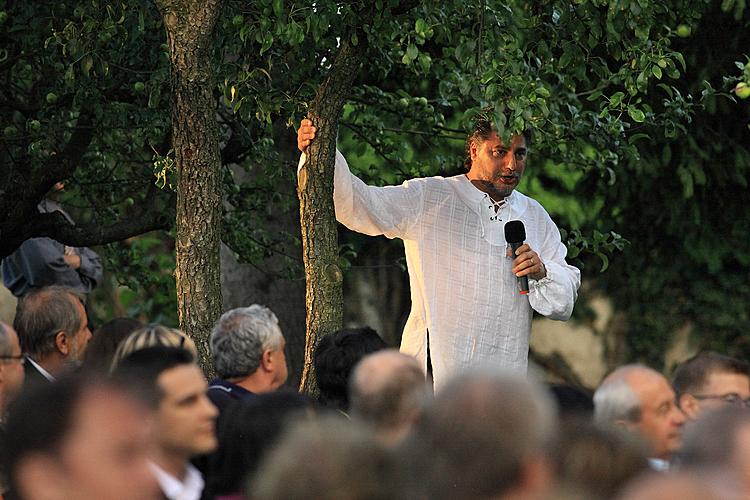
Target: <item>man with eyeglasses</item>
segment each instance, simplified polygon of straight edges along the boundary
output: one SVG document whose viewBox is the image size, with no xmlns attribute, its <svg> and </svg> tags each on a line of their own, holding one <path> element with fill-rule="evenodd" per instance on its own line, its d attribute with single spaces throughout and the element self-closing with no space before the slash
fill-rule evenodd
<svg viewBox="0 0 750 500">
<path fill-rule="evenodd" d="M 690 420 L 695 420 L 706 410 L 729 405 L 733 406 L 746 407 L 750 401 L 750 366 L 747 362 L 711 351 L 704 351 L 687 360 L 677 367 L 673 375 L 672 384 L 677 396 L 679 406 Z"/>
<path fill-rule="evenodd" d="M 1 321 L 0 322 L 0 421 L 4 421 L 4 416 L 9 403 L 12 401 L 22 388 L 25 376 L 23 367 L 25 359 L 21 351 L 17 334 L 13 328 Z"/>
</svg>

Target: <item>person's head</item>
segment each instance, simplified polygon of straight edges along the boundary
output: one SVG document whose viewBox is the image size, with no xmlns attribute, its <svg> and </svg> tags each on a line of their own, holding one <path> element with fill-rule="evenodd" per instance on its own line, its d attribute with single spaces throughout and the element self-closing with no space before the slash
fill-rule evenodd
<svg viewBox="0 0 750 500">
<path fill-rule="evenodd" d="M 116 500 L 156 499 L 158 489 L 148 467 L 153 427 L 147 409 L 125 388 L 114 382 L 100 379 L 94 380 L 75 377 L 58 381 L 54 384 L 38 385 L 23 393 L 11 408 L 5 434 L 5 466 L 11 482 L 11 489 L 21 498 L 98 500 L 104 498 Z"/>
<path fill-rule="evenodd" d="M 393 479 L 395 474 L 393 457 L 378 443 L 367 430 L 350 421 L 330 415 L 319 419 L 302 421 L 290 428 L 262 462 L 248 491 L 248 497 L 258 500 L 273 500 L 282 498 L 288 500 L 304 500 L 312 498 L 336 498 L 352 500 L 388 500 L 400 498 Z"/>
<path fill-rule="evenodd" d="M 394 349 L 386 349 L 366 356 L 357 364 L 352 374 L 350 385 L 350 406 L 352 417 L 358 419 L 371 426 L 385 442 L 392 443 L 402 439 L 409 431 L 420 415 L 430 392 L 423 372 L 419 363 L 413 357 L 401 353 Z"/>
<path fill-rule="evenodd" d="M 732 494 L 726 496 L 719 485 L 713 484 L 712 478 L 698 476 L 681 472 L 668 472 L 666 473 L 654 473 L 641 475 L 626 486 L 619 495 L 614 498 L 618 500 L 671 500 L 675 499 L 684 500 L 725 500 L 739 497 Z"/>
<path fill-rule="evenodd" d="M 285 353 L 285 340 L 280 328 L 276 315 L 266 307 L 255 304 L 250 306 L 233 309 L 223 314 L 216 323 L 210 337 L 210 346 L 216 372 L 220 378 L 234 382 L 243 382 L 250 386 L 250 391 L 258 393 L 274 391 L 284 384 L 288 375 Z"/>
<path fill-rule="evenodd" d="M 591 393 L 584 389 L 574 385 L 566 384 L 554 384 L 549 387 L 553 397 L 557 404 L 558 411 L 561 417 L 570 417 L 585 418 L 593 416 L 594 405 Z"/>
<path fill-rule="evenodd" d="M 368 354 L 387 348 L 387 345 L 374 330 L 368 327 L 343 329 L 329 335 L 323 336 L 316 346 L 313 357 L 315 375 L 320 392 L 320 402 L 326 406 L 347 411 L 349 406 L 348 388 L 350 376 L 354 367 L 362 358 Z"/>
<path fill-rule="evenodd" d="M 13 328 L 1 321 L 0 322 L 0 419 L 2 419 L 8 404 L 17 396 L 23 386 L 24 378 L 24 371 L 23 366 L 25 359 L 23 355 L 17 335 Z"/>
<path fill-rule="evenodd" d="M 192 354 L 193 358 L 197 358 L 197 349 L 193 340 L 184 333 L 178 329 L 156 324 L 151 324 L 135 330 L 122 341 L 118 345 L 115 352 L 110 369 L 112 371 L 116 369 L 121 360 L 138 350 L 150 347 L 160 346 L 181 348 L 186 350 Z"/>
<path fill-rule="evenodd" d="M 750 366 L 747 362 L 722 355 L 715 352 L 708 351 L 702 352 L 680 364 L 675 371 L 672 380 L 672 385 L 676 393 L 679 406 L 690 420 L 695 419 L 706 409 L 716 408 L 726 405 L 746 406 L 750 398 Z"/>
<path fill-rule="evenodd" d="M 559 481 L 566 486 L 573 487 L 593 498 L 613 498 L 627 482 L 641 473 L 649 470 L 645 446 L 640 446 L 640 442 L 629 438 L 626 434 L 613 429 L 596 426 L 589 418 L 575 417 L 564 419 L 554 447 L 554 461 Z"/>
<path fill-rule="evenodd" d="M 206 395 L 207 383 L 191 352 L 179 347 L 154 346 L 137 350 L 121 360 L 115 372 L 116 377 L 131 381 L 147 400 L 153 401 L 156 427 L 155 440 L 157 451 L 156 462 L 166 468 L 176 464 L 183 467 L 191 457 L 213 451 L 217 444 L 214 425 L 218 411 Z M 171 473 L 177 475 L 181 470 L 172 470 Z"/>
<path fill-rule="evenodd" d="M 120 343 L 122 342 L 132 333 L 143 326 L 140 322 L 131 318 L 123 317 L 121 318 L 116 318 L 102 325 L 95 330 L 87 347 L 82 366 L 83 369 L 100 373 L 107 373 L 110 369 L 115 353 Z"/>
<path fill-rule="evenodd" d="M 504 144 L 502 138 L 497 133 L 494 120 L 494 113 L 492 109 L 485 109 L 477 118 L 473 129 L 466 139 L 464 167 L 468 170 L 467 176 L 484 191 L 496 194 L 500 197 L 504 197 L 510 194 L 516 188 L 525 169 L 528 148 L 531 142 L 531 132 L 511 136 L 509 144 Z"/>
<path fill-rule="evenodd" d="M 88 320 L 83 303 L 84 297 L 72 289 L 59 286 L 51 286 L 33 290 L 21 298 L 18 303 L 14 323 L 23 352 L 55 375 L 61 365 L 79 365 L 91 336 L 88 326 Z"/>
<path fill-rule="evenodd" d="M 686 426 L 683 438 L 683 445 L 678 456 L 678 468 L 689 471 L 696 470 L 707 471 L 718 469 L 731 473 L 735 478 L 744 495 L 750 494 L 750 412 L 744 408 L 726 406 L 705 411 L 696 421 L 691 422 Z"/>
<path fill-rule="evenodd" d="M 551 482 L 551 468 L 548 458 L 556 421 L 554 404 L 545 389 L 525 376 L 510 372 L 479 371 L 462 374 L 447 384 L 436 394 L 433 404 L 427 407 L 422 418 L 407 441 L 407 454 L 417 465 L 420 472 L 413 475 L 416 482 L 427 490 L 420 493 L 435 499 L 502 498 L 508 496 L 519 498 L 537 498 L 545 493 Z"/>
<path fill-rule="evenodd" d="M 605 378 L 594 394 L 594 419 L 600 425 L 614 425 L 640 436 L 650 448 L 651 456 L 655 458 L 668 459 L 680 447 L 682 426 L 685 420 L 683 413 L 676 404 L 674 392 L 665 377 L 653 369 L 640 365 L 626 365 L 617 369 Z"/>
<path fill-rule="evenodd" d="M 206 497 L 228 495 L 242 491 L 246 479 L 254 473 L 263 457 L 276 443 L 289 421 L 306 415 L 312 409 L 312 401 L 305 396 L 295 392 L 281 390 L 258 395 L 254 397 L 239 400 L 230 405 L 220 415 L 217 421 L 218 450 L 209 456 L 206 473 Z"/>
</svg>

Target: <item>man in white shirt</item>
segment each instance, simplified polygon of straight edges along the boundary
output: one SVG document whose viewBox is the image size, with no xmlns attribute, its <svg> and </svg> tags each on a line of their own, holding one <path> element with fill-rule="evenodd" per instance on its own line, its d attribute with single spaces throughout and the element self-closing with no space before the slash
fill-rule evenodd
<svg viewBox="0 0 750 500">
<path fill-rule="evenodd" d="M 484 116 L 467 140 L 466 174 L 446 178 L 436 177 L 409 180 L 398 186 L 378 187 L 368 186 L 350 172 L 344 157 L 337 151 L 334 181 L 334 199 L 337 220 L 353 230 L 367 234 L 403 239 L 411 285 L 412 309 L 402 336 L 401 351 L 414 356 L 426 370 L 428 345 L 436 388 L 445 383 L 452 375 L 480 364 L 490 364 L 525 372 L 528 360 L 528 343 L 533 310 L 552 319 L 567 320 L 571 315 L 580 282 L 580 271 L 565 262 L 566 250 L 557 227 L 539 203 L 515 190 L 526 165 L 527 138 L 515 135 L 509 145 L 504 145 L 493 128 L 491 120 Z M 517 249 L 512 260 L 504 234 L 504 224 L 511 220 L 523 221 L 526 231 L 526 243 Z M 315 135 L 315 128 L 310 120 L 303 120 L 298 131 L 298 147 L 303 152 Z M 528 295 L 519 294 L 517 276 L 530 278 Z M 299 165 L 303 169 L 306 158 L 303 154 Z"/>
<path fill-rule="evenodd" d="M 191 458 L 214 451 L 217 445 L 214 426 L 218 411 L 207 397 L 207 383 L 203 374 L 190 352 L 179 348 L 158 346 L 138 350 L 123 359 L 117 369 L 117 375 L 126 378 L 130 377 L 143 392 L 152 394 L 155 411 L 155 452 L 151 465 L 151 469 L 165 497 L 170 500 L 198 500 L 201 496 L 205 482 L 201 474 L 190 462 Z"/>
</svg>

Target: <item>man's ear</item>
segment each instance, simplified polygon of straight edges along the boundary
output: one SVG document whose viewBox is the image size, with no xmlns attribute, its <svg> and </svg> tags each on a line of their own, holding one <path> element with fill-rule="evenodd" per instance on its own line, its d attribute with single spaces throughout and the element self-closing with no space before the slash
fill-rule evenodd
<svg viewBox="0 0 750 500">
<path fill-rule="evenodd" d="M 269 348 L 263 351 L 261 358 L 261 363 L 260 367 L 261 367 L 266 371 L 271 371 L 273 368 L 273 360 L 271 356 L 272 352 Z"/>
<path fill-rule="evenodd" d="M 69 354 L 71 346 L 69 337 L 65 331 L 59 331 L 55 336 L 55 345 L 58 351 L 62 354 L 66 356 Z"/>
<path fill-rule="evenodd" d="M 472 161 L 476 158 L 478 150 L 478 145 L 476 140 L 472 139 L 470 142 L 469 147 L 469 154 L 470 158 Z"/>
<path fill-rule="evenodd" d="M 678 406 L 689 419 L 696 419 L 700 410 L 699 406 L 699 402 L 692 394 L 685 393 L 680 396 L 678 400 Z"/>
</svg>

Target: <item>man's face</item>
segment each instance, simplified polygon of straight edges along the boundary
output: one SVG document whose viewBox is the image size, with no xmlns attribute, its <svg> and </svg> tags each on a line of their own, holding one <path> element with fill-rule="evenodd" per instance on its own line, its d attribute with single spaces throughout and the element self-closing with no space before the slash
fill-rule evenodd
<svg viewBox="0 0 750 500">
<path fill-rule="evenodd" d="M 691 419 L 697 418 L 702 412 L 709 409 L 716 408 L 729 404 L 733 401 L 737 404 L 743 404 L 750 396 L 750 378 L 746 375 L 734 373 L 716 371 L 710 373 L 703 388 L 691 395 L 694 399 L 695 403 L 691 405 L 685 405 L 685 411 Z"/>
<path fill-rule="evenodd" d="M 194 456 L 213 451 L 217 445 L 214 424 L 218 411 L 206 395 L 207 383 L 199 367 L 195 364 L 184 364 L 165 371 L 156 380 L 163 395 L 157 411 L 157 439 L 163 453 L 173 457 L 186 460 Z"/>
<path fill-rule="evenodd" d="M 632 430 L 640 434 L 652 448 L 652 453 L 655 458 L 669 459 L 674 451 L 678 449 L 681 443 L 681 430 L 686 417 L 675 403 L 675 393 L 665 378 L 659 374 L 645 371 L 632 373 L 627 382 L 638 396 L 641 404 L 641 417 L 639 421 L 629 425 Z"/>
<path fill-rule="evenodd" d="M 74 415 L 73 427 L 61 445 L 59 462 L 66 487 L 70 493 L 68 498 L 87 499 L 137 500 L 158 498 L 159 488 L 148 466 L 152 451 L 153 423 L 146 409 L 125 396 L 109 390 L 96 389 L 83 397 Z"/>
<path fill-rule="evenodd" d="M 9 355 L 15 357 L 2 360 L 1 373 L 2 386 L 4 402 L 6 404 L 13 400 L 20 391 L 23 385 L 25 374 L 23 367 L 22 361 L 19 357 L 22 353 L 16 331 L 11 327 L 5 324 L 5 328 L 8 333 L 10 348 Z"/>
<path fill-rule="evenodd" d="M 79 312 L 79 316 L 81 319 L 79 328 L 70 340 L 71 346 L 68 356 L 68 360 L 76 364 L 81 364 L 86 347 L 92 336 L 92 334 L 88 327 L 88 319 L 84 307 L 77 298 L 73 298 Z"/>
<path fill-rule="evenodd" d="M 271 352 L 271 358 L 274 368 L 273 391 L 285 383 L 288 377 L 288 369 L 285 356 L 285 340 L 283 340 L 279 349 Z"/>
<path fill-rule="evenodd" d="M 510 147 L 504 145 L 496 133 L 492 132 L 489 138 L 482 142 L 475 141 L 470 147 L 470 153 L 472 161 L 472 166 L 467 176 L 478 188 L 487 193 L 497 200 L 508 196 L 517 186 L 524 171 L 527 151 L 525 138 L 521 136 L 512 136 Z"/>
</svg>

